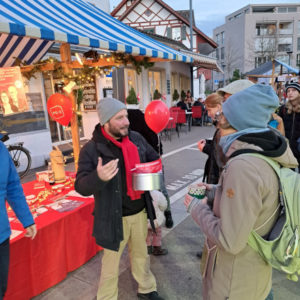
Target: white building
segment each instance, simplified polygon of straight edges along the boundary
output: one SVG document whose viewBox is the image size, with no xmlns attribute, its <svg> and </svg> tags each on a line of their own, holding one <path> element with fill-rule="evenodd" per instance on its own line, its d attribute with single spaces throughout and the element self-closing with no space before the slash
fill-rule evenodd
<svg viewBox="0 0 300 300">
<path fill-rule="evenodd" d="M 214 29 L 214 39 L 218 45 L 216 52 L 216 57 L 225 72 L 224 76 L 219 74 L 214 74 L 214 79 L 218 79 L 222 86 L 223 78 L 227 82 L 232 76 L 233 70 L 238 69 L 241 73 L 245 73 L 274 58 L 276 58 L 295 67 L 300 65 L 300 4 L 283 3 L 281 4 L 264 4 L 248 5 L 226 16 L 224 24 Z"/>
</svg>

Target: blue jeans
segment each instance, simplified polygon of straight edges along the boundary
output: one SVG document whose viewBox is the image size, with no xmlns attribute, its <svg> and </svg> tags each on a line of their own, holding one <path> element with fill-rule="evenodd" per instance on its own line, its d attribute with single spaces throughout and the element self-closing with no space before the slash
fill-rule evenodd
<svg viewBox="0 0 300 300">
<path fill-rule="evenodd" d="M 9 239 L 6 240 L 0 244 L 0 300 L 2 300 L 6 291 L 7 287 L 8 274 L 9 264 Z"/>
</svg>

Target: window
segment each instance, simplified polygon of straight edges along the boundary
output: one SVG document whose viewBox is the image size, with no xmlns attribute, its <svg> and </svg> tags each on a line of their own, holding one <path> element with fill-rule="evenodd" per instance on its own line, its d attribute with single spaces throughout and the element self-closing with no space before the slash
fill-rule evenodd
<svg viewBox="0 0 300 300">
<path fill-rule="evenodd" d="M 150 98 L 153 100 L 154 91 L 157 90 L 161 93 L 162 93 L 161 84 L 161 72 L 159 71 L 150 71 L 148 72 L 149 80 Z"/>
<path fill-rule="evenodd" d="M 221 44 L 224 44 L 225 40 L 225 32 L 223 32 L 225 31 L 221 32 Z"/>
<path fill-rule="evenodd" d="M 278 13 L 288 13 L 297 12 L 297 7 L 278 7 Z"/>
<path fill-rule="evenodd" d="M 143 31 L 147 33 L 155 33 L 155 28 L 144 28 Z"/>
<path fill-rule="evenodd" d="M 181 39 L 181 28 L 179 27 L 173 27 L 172 30 L 172 39 L 178 41 L 182 40 Z"/>
<path fill-rule="evenodd" d="M 292 45 L 288 44 L 279 44 L 278 46 L 278 50 L 279 52 L 283 52 L 292 51 Z"/>
<path fill-rule="evenodd" d="M 281 22 L 279 25 L 279 34 L 293 34 L 293 23 L 291 22 Z"/>
<path fill-rule="evenodd" d="M 279 38 L 278 43 L 278 51 L 281 52 L 292 51 L 292 47 L 293 41 L 292 37 L 287 37 L 289 38 Z"/>
<path fill-rule="evenodd" d="M 265 63 L 266 63 L 266 62 L 271 60 L 270 57 L 266 56 L 264 57 L 255 57 L 255 68 L 256 68 Z"/>
<path fill-rule="evenodd" d="M 221 49 L 221 60 L 224 60 L 225 58 L 225 49 L 223 46 Z"/>
<path fill-rule="evenodd" d="M 297 32 L 299 36 L 300 34 L 300 21 L 298 21 Z"/>
<path fill-rule="evenodd" d="M 297 50 L 300 51 L 300 37 L 298 37 L 297 40 Z"/>
<path fill-rule="evenodd" d="M 148 17 L 150 17 L 152 13 L 150 9 L 148 9 L 145 11 L 145 15 Z"/>
<path fill-rule="evenodd" d="M 298 55 L 297 53 L 296 60 L 296 64 L 299 68 L 300 66 L 300 52 Z"/>
<path fill-rule="evenodd" d="M 132 69 L 129 69 L 125 68 L 124 70 L 124 74 L 125 92 L 125 96 L 126 98 L 129 94 L 129 92 L 131 89 L 132 87 L 135 91 L 136 95 L 138 94 L 138 90 L 137 79 L 136 71 Z"/>
<path fill-rule="evenodd" d="M 219 49 L 217 47 L 216 52 L 216 59 L 219 60 Z"/>
<path fill-rule="evenodd" d="M 276 24 L 256 24 L 256 34 L 257 36 L 268 35 L 272 35 L 276 33 Z"/>
<path fill-rule="evenodd" d="M 216 43 L 218 43 L 219 45 L 220 41 L 220 34 L 217 34 L 216 37 Z"/>
</svg>

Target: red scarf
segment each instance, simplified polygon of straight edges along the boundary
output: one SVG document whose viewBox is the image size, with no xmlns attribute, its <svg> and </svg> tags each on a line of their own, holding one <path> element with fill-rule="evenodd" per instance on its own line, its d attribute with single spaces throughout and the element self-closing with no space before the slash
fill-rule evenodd
<svg viewBox="0 0 300 300">
<path fill-rule="evenodd" d="M 135 169 L 135 165 L 139 163 L 140 163 L 140 159 L 138 151 L 138 149 L 135 144 L 130 141 L 128 136 L 124 137 L 123 137 L 121 142 L 119 142 L 115 139 L 105 132 L 105 130 L 101 126 L 101 130 L 104 137 L 109 140 L 115 145 L 120 148 L 121 148 L 124 160 L 125 166 L 126 177 L 127 189 L 127 194 L 131 199 L 132 200 L 140 199 L 142 194 L 145 192 L 141 191 L 137 191 L 133 190 L 132 183 L 132 169 Z"/>
</svg>

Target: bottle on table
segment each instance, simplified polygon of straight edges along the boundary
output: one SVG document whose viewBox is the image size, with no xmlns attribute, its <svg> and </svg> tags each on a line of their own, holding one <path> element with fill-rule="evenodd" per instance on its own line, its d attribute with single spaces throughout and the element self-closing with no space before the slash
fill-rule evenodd
<svg viewBox="0 0 300 300">
<path fill-rule="evenodd" d="M 53 173 L 51 162 L 49 162 L 48 165 L 48 172 L 49 184 L 51 185 L 55 184 L 55 180 L 54 171 Z"/>
</svg>

